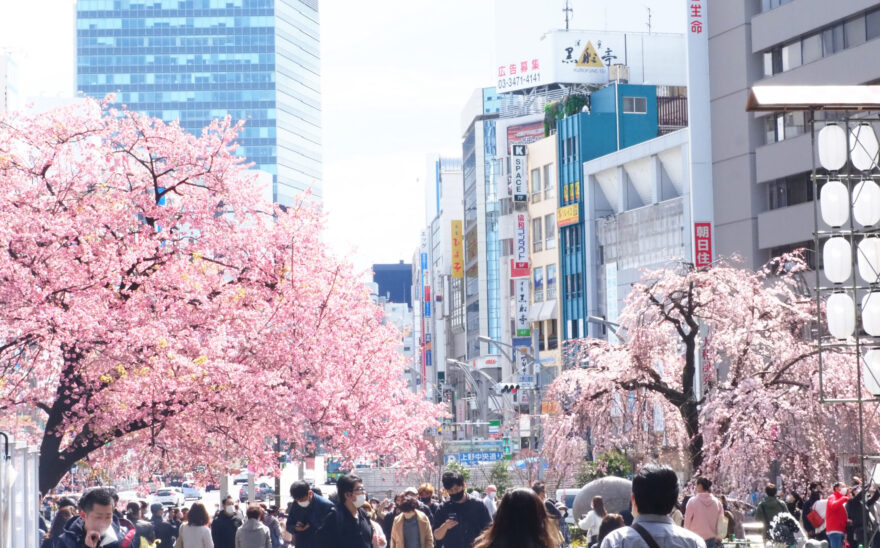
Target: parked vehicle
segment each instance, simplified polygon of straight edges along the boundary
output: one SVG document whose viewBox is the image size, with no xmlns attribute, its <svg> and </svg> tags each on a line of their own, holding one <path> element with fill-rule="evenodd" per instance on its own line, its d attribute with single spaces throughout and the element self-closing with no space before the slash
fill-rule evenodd
<svg viewBox="0 0 880 548">
<path fill-rule="evenodd" d="M 265 501 L 274 497 L 275 493 L 274 488 L 267 483 L 263 482 L 255 483 L 255 501 Z M 241 502 L 244 502 L 248 500 L 248 484 L 243 484 L 238 495 Z"/>
<path fill-rule="evenodd" d="M 568 489 L 557 489 L 555 495 L 555 501 L 565 504 L 566 508 L 568 508 L 568 514 L 565 520 L 567 524 L 572 525 L 576 524 L 573 514 L 573 505 L 576 497 L 581 489 L 572 488 Z"/>
<path fill-rule="evenodd" d="M 189 482 L 184 482 L 180 488 L 183 493 L 186 500 L 201 500 L 202 496 L 201 492 L 196 488 L 193 483 Z"/>
<path fill-rule="evenodd" d="M 165 506 L 182 506 L 186 503 L 186 498 L 180 487 L 164 487 L 157 490 L 153 496 L 153 503 L 159 503 Z"/>
</svg>

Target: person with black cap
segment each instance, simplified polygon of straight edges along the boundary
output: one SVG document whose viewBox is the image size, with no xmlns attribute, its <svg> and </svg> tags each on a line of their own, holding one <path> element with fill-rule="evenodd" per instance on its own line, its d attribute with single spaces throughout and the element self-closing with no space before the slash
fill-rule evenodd
<svg viewBox="0 0 880 548">
<path fill-rule="evenodd" d="M 150 508 L 151 512 L 151 522 L 154 527 L 156 538 L 160 540 L 160 545 L 165 548 L 173 546 L 176 540 L 177 534 L 177 530 L 173 525 L 163 520 L 164 509 L 163 505 L 159 503 L 153 503 Z"/>
</svg>

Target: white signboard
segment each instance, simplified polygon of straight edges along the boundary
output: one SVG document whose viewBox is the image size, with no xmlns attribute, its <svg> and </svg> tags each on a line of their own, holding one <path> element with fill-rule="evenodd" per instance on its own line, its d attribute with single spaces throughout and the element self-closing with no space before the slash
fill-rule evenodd
<svg viewBox="0 0 880 548">
<path fill-rule="evenodd" d="M 529 277 L 529 259 L 528 236 L 528 217 L 526 213 L 520 212 L 515 215 L 516 221 L 514 256 L 514 266 L 511 270 L 512 277 L 519 277 L 515 275 L 521 274 L 525 277 Z"/>
<path fill-rule="evenodd" d="M 609 82 L 608 67 L 615 65 L 626 65 L 629 69 L 629 84 L 685 85 L 687 79 L 684 65 L 685 43 L 683 34 L 605 32 L 599 31 L 565 31 L 559 30 L 548 34 L 529 45 L 520 48 L 521 41 L 517 45 L 519 52 L 509 51 L 509 48 L 500 47 L 496 71 L 496 89 L 498 93 L 512 92 L 555 83 L 600 85 Z"/>
<path fill-rule="evenodd" d="M 518 378 L 518 383 L 521 389 L 534 389 L 536 385 L 535 375 L 520 374 Z"/>
<path fill-rule="evenodd" d="M 526 202 L 528 198 L 528 186 L 526 160 L 526 153 L 527 147 L 525 144 L 511 145 L 511 171 L 513 194 L 514 201 L 521 202 Z"/>
<path fill-rule="evenodd" d="M 516 305 L 515 328 L 517 337 L 529 337 L 531 333 L 530 328 L 530 323 L 528 319 L 529 305 L 529 278 L 519 278 L 514 280 L 515 286 Z"/>
</svg>

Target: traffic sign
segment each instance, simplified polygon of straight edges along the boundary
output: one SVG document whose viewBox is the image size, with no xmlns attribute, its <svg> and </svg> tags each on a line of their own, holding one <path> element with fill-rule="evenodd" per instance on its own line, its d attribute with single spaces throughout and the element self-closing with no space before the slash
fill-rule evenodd
<svg viewBox="0 0 880 548">
<path fill-rule="evenodd" d="M 536 385 L 535 375 L 527 374 L 519 374 L 519 383 L 520 388 L 527 389 L 535 389 Z"/>
</svg>

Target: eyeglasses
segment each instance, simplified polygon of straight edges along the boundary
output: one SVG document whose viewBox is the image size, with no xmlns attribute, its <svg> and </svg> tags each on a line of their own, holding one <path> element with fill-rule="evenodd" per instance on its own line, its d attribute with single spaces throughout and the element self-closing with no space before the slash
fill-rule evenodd
<svg viewBox="0 0 880 548">
<path fill-rule="evenodd" d="M 364 487 L 361 487 L 354 489 L 353 492 L 358 493 L 362 493 L 366 492 L 366 489 Z"/>
</svg>

